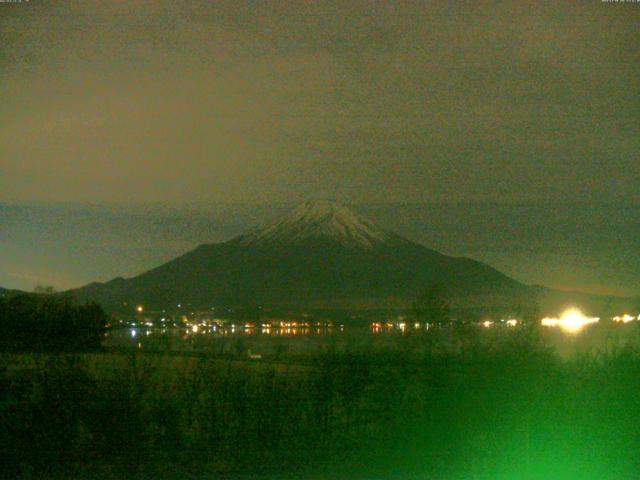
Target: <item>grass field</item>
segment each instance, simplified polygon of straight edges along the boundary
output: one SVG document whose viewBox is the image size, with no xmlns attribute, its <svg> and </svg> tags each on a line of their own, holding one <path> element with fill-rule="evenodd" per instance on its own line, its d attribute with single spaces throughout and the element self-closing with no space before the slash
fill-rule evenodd
<svg viewBox="0 0 640 480">
<path fill-rule="evenodd" d="M 613 347 L 596 354 L 587 350 L 564 359 L 550 345 L 548 335 L 522 331 L 496 342 L 468 342 L 460 349 L 401 350 L 319 354 L 300 362 L 256 362 L 160 353 L 14 354 L 2 356 L 0 452 L 4 478 L 311 478 L 538 479 L 630 479 L 640 470 L 640 352 L 632 346 Z M 434 342 L 421 335 L 410 342 Z"/>
</svg>

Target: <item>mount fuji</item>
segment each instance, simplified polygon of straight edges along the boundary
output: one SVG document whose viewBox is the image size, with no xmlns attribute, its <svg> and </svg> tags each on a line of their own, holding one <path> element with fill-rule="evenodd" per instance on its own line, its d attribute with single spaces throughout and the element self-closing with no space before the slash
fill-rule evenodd
<svg viewBox="0 0 640 480">
<path fill-rule="evenodd" d="M 79 300 L 95 300 L 114 310 L 140 303 L 153 308 L 167 308 L 180 304 L 188 304 L 195 308 L 219 305 L 239 307 L 261 305 L 296 307 L 349 308 L 406 306 L 418 293 L 434 283 L 444 285 L 454 304 L 474 306 L 514 304 L 531 295 L 533 288 L 514 280 L 485 264 L 471 259 L 444 255 L 386 230 L 344 206 L 329 202 L 304 202 L 282 218 L 222 243 L 204 244 L 185 254 L 156 268 L 129 279 L 117 278 L 105 283 L 93 283 L 72 291 Z"/>
<path fill-rule="evenodd" d="M 358 249 L 369 250 L 379 247 L 399 245 L 407 241 L 380 228 L 376 225 L 345 207 L 335 203 L 323 201 L 303 203 L 286 215 L 275 222 L 254 230 L 237 238 L 236 241 L 241 245 L 249 247 L 282 246 L 287 245 L 296 246 L 315 241 L 322 240 L 344 246 Z"/>
</svg>

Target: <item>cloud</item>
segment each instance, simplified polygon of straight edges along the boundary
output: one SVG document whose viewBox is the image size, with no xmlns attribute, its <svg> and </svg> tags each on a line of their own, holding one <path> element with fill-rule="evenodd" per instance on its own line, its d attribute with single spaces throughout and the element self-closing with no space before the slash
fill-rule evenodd
<svg viewBox="0 0 640 480">
<path fill-rule="evenodd" d="M 637 24 L 640 9 L 633 5 L 567 4 L 532 2 L 453 4 L 445 2 L 187 2 L 151 1 L 129 2 L 69 1 L 52 5 L 33 2 L 3 8 L 0 83 L 4 99 L 0 106 L 0 199 L 18 201 L 144 202 L 241 201 L 284 201 L 312 196 L 343 196 L 352 201 L 416 201 L 440 198 L 475 199 L 638 197 L 640 136 L 638 91 Z"/>
</svg>

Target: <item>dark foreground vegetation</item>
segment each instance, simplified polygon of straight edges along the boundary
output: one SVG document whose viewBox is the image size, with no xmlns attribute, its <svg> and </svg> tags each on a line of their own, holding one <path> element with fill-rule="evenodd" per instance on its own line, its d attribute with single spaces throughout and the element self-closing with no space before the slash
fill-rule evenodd
<svg viewBox="0 0 640 480">
<path fill-rule="evenodd" d="M 493 479 L 637 479 L 640 463 L 640 353 L 632 348 L 615 349 L 607 353 L 562 361 L 541 343 L 534 332 L 519 331 L 499 346 L 474 345 L 472 340 L 458 353 L 439 353 L 435 344 L 431 354 L 413 355 L 400 353 L 352 354 L 322 354 L 310 365 L 265 364 L 152 354 L 4 354 L 0 390 L 0 462 L 4 478 L 355 478 Z M 413 341 L 430 341 L 426 335 Z"/>
<path fill-rule="evenodd" d="M 100 349 L 103 335 L 108 318 L 102 308 L 94 303 L 83 305 L 75 305 L 68 298 L 37 294 L 31 295 L 19 295 L 9 298 L 0 298 L 0 351 L 11 352 L 82 352 Z"/>
</svg>

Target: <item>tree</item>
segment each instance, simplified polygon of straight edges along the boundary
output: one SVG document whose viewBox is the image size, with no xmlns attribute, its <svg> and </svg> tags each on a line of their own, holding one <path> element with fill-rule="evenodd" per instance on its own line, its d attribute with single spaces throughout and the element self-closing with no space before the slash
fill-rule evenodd
<svg viewBox="0 0 640 480">
<path fill-rule="evenodd" d="M 413 313 L 417 321 L 424 322 L 435 325 L 445 325 L 451 323 L 450 308 L 443 286 L 437 284 L 432 284 L 424 291 L 418 295 L 412 306 Z"/>
<path fill-rule="evenodd" d="M 55 287 L 48 285 L 37 285 L 34 289 L 34 293 L 41 294 L 46 294 L 48 295 L 56 293 L 56 291 Z"/>
<path fill-rule="evenodd" d="M 108 318 L 100 306 L 94 303 L 77 306 L 66 299 L 53 296 L 19 295 L 0 303 L 0 350 L 9 351 L 63 351 L 70 352 L 99 350 Z"/>
</svg>

